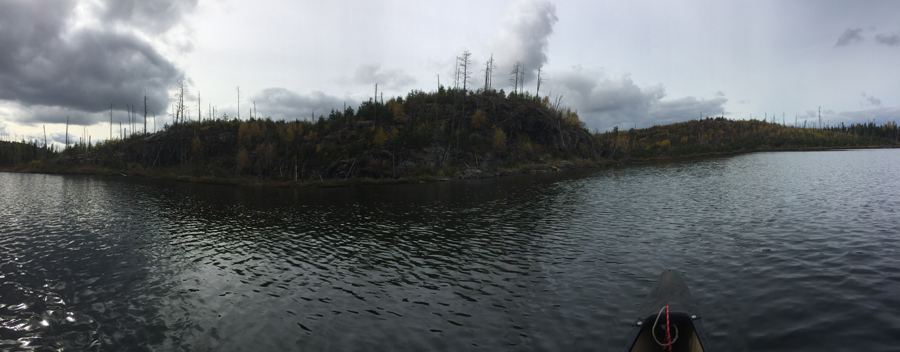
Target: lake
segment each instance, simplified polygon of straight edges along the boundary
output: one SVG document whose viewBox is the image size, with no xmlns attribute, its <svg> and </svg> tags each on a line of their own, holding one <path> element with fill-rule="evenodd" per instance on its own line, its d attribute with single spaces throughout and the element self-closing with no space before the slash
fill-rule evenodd
<svg viewBox="0 0 900 352">
<path fill-rule="evenodd" d="M 217 186 L 118 176 L 72 176 L 0 173 L 0 349 L 129 350 L 187 350 L 422 351 L 426 350 L 619 351 L 639 305 L 663 269 L 678 268 L 697 301 L 713 347 L 720 351 L 898 351 L 900 337 L 900 150 L 873 150 L 760 153 L 613 168 L 437 183 L 328 189 L 289 189 Z"/>
</svg>

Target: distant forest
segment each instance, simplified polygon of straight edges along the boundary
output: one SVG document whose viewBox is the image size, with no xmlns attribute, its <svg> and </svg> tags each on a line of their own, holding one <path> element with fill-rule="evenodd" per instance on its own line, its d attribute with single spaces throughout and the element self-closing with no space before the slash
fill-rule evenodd
<svg viewBox="0 0 900 352">
<path fill-rule="evenodd" d="M 37 141 L 0 142 L 0 166 L 14 171 L 64 173 L 118 173 L 194 179 L 290 183 L 362 179 L 409 179 L 489 177 L 500 174 L 564 168 L 622 164 L 634 161 L 767 150 L 798 150 L 824 148 L 897 147 L 900 134 L 896 122 L 814 127 L 799 127 L 758 120 L 729 120 L 722 117 L 700 119 L 649 128 L 595 132 L 588 130 L 575 111 L 560 107 L 548 97 L 491 89 L 468 90 L 442 87 L 433 92 L 412 91 L 404 97 L 363 102 L 355 111 L 351 106 L 314 120 L 279 121 L 255 118 L 242 120 L 225 115 L 200 121 L 176 118 L 175 123 L 153 133 L 136 133 L 93 144 L 82 140 L 57 150 Z"/>
</svg>

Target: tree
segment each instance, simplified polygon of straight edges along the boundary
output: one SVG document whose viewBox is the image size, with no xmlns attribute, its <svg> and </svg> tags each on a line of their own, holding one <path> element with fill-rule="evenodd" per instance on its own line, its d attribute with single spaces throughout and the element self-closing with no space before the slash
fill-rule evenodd
<svg viewBox="0 0 900 352">
<path fill-rule="evenodd" d="M 506 146 L 507 138 L 505 132 L 498 126 L 495 130 L 493 140 L 493 148 L 496 152 L 501 153 L 506 150 Z"/>
<path fill-rule="evenodd" d="M 146 94 L 145 92 L 144 99 L 144 123 L 144 134 L 148 133 L 147 132 L 147 123 L 146 125 L 147 119 L 147 99 Z M 198 98 L 199 100 L 199 96 L 198 94 Z"/>
<path fill-rule="evenodd" d="M 241 174 L 244 169 L 248 166 L 249 162 L 249 154 L 245 148 L 241 147 L 236 157 L 236 164 L 235 168 L 236 174 Z"/>
<path fill-rule="evenodd" d="M 519 77 L 520 79 L 521 63 L 518 61 L 516 61 L 510 73 L 510 83 L 513 84 L 514 89 L 513 91 L 514 93 L 518 93 L 519 83 L 520 85 Z"/>
<path fill-rule="evenodd" d="M 403 104 L 392 99 L 388 103 L 388 108 L 392 113 L 394 122 L 400 123 L 404 121 L 406 116 L 405 112 L 403 108 Z"/>
<path fill-rule="evenodd" d="M 471 63 L 471 53 L 466 50 L 459 58 L 459 64 L 462 69 L 463 91 L 464 97 L 467 91 L 467 83 L 471 76 L 471 74 L 468 70 L 468 67 Z"/>
<path fill-rule="evenodd" d="M 195 163 L 199 163 L 203 155 L 203 150 L 201 141 L 199 136 L 195 136 L 191 143 L 191 156 Z"/>
<path fill-rule="evenodd" d="M 471 118 L 471 124 L 474 129 L 480 129 L 485 126 L 487 122 L 487 118 L 486 117 L 481 109 L 477 109 L 475 113 Z"/>
<path fill-rule="evenodd" d="M 493 73 L 494 64 L 493 63 L 493 56 L 492 53 L 490 59 L 486 62 L 486 66 L 484 71 L 485 73 L 485 84 L 484 91 L 487 92 L 491 89 L 491 84 Z"/>
</svg>

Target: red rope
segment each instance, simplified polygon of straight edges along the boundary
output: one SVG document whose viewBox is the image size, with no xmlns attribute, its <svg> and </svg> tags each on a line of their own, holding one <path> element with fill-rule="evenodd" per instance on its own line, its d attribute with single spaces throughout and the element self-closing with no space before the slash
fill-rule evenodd
<svg viewBox="0 0 900 352">
<path fill-rule="evenodd" d="M 672 352 L 672 343 L 670 331 L 669 311 L 669 307 L 667 304 L 666 309 L 666 339 L 668 346 L 669 352 Z"/>
</svg>

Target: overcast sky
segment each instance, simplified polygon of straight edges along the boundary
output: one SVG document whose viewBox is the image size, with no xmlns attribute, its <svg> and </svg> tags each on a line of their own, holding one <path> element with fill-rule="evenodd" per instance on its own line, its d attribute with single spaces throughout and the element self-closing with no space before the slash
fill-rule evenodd
<svg viewBox="0 0 900 352">
<path fill-rule="evenodd" d="M 820 106 L 824 122 L 900 121 L 900 1 L 546 1 L 540 0 L 484 1 L 110 0 L 1 0 L 0 5 L 0 132 L 5 139 L 42 138 L 45 124 L 50 139 L 63 141 L 66 117 L 70 119 L 70 139 L 89 134 L 93 141 L 109 138 L 110 104 L 116 133 L 120 122 L 127 122 L 126 106 L 134 106 L 142 118 L 144 94 L 159 126 L 172 121 L 169 112 L 176 83 L 184 79 L 190 90 L 191 119 L 196 117 L 199 104 L 205 119 L 211 103 L 221 115 L 235 116 L 240 102 L 242 119 L 248 117 L 254 102 L 259 116 L 292 120 L 321 115 L 372 98 L 376 82 L 386 98 L 414 90 L 433 91 L 439 83 L 452 86 L 455 56 L 470 50 L 475 70 L 469 86 L 483 87 L 483 66 L 492 54 L 497 65 L 493 87 L 511 90 L 507 77 L 513 62 L 522 61 L 526 70 L 526 89 L 534 93 L 538 66 L 545 75 L 540 95 L 562 96 L 562 104 L 577 110 L 590 129 L 639 128 L 709 116 L 745 119 L 776 115 L 779 123 L 814 118 Z"/>
</svg>

